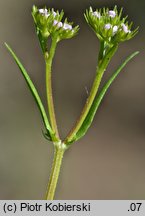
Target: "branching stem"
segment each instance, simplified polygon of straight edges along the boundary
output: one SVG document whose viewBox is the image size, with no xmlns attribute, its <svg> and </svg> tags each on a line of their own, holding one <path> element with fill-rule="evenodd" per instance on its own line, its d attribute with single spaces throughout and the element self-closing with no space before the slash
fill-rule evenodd
<svg viewBox="0 0 145 216">
<path fill-rule="evenodd" d="M 99 62 L 96 72 L 96 76 L 91 89 L 90 94 L 88 98 L 81 114 L 75 126 L 71 131 L 65 140 L 64 143 L 67 143 L 65 144 L 72 142 L 73 139 L 83 123 L 91 107 L 97 93 L 104 73 L 111 59 L 115 53 L 118 47 L 118 45 L 112 47 L 107 53 L 104 58 L 100 61 Z"/>
</svg>

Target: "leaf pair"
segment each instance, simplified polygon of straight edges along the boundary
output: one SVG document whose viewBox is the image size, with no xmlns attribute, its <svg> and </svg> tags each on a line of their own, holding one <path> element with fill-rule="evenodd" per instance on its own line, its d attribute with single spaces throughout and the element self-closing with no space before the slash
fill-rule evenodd
<svg viewBox="0 0 145 216">
<path fill-rule="evenodd" d="M 127 58 L 112 75 L 108 81 L 105 84 L 99 93 L 100 94 L 97 94 L 89 111 L 81 126 L 80 127 L 77 132 L 72 139 L 65 143 L 68 145 L 78 140 L 85 135 L 93 120 L 97 110 L 102 100 L 110 86 L 115 79 L 126 65 L 130 60 L 136 56 L 139 52 L 134 52 L 134 53 L 127 57 Z M 13 57 L 15 61 L 20 69 L 21 72 L 27 83 L 32 94 L 33 95 L 39 109 L 46 131 L 46 133 L 43 132 L 43 133 L 45 137 L 46 138 L 53 141 L 56 141 L 55 133 L 53 131 L 50 125 L 45 109 L 38 93 L 26 70 L 16 55 L 12 50 L 9 45 L 5 43 L 6 46 L 9 51 Z"/>
<path fill-rule="evenodd" d="M 70 144 L 73 143 L 73 142 L 78 140 L 85 135 L 89 127 L 90 127 L 95 115 L 98 108 L 102 100 L 105 95 L 105 94 L 109 88 L 112 83 L 122 70 L 130 60 L 136 56 L 139 52 L 137 52 L 139 51 L 135 52 L 129 56 L 127 58 L 119 67 L 112 75 L 109 80 L 108 80 L 100 91 L 95 98 L 93 103 L 86 117 L 81 126 L 73 138 L 66 144 Z"/>
</svg>

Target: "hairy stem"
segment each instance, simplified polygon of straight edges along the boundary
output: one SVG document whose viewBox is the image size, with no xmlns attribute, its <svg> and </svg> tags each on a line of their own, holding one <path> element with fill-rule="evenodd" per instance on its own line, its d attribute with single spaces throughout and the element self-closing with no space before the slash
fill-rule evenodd
<svg viewBox="0 0 145 216">
<path fill-rule="evenodd" d="M 47 101 L 49 114 L 51 126 L 53 130 L 55 133 L 56 139 L 59 140 L 59 135 L 58 131 L 57 126 L 55 115 L 53 99 L 52 90 L 52 80 L 51 76 L 52 72 L 51 74 L 52 68 L 52 61 L 55 53 L 57 42 L 58 41 L 54 38 L 53 40 L 52 38 L 52 42 L 49 54 L 49 56 L 47 52 L 45 54 L 46 70 L 46 85 Z"/>
<path fill-rule="evenodd" d="M 48 200 L 53 200 L 54 198 L 55 193 L 57 184 L 60 171 L 61 166 L 64 153 L 66 149 L 66 146 L 64 144 L 60 144 L 56 146 L 55 147 L 54 156 L 53 165 L 52 163 L 52 168 L 48 184 L 48 189 L 47 187 L 46 195 L 45 199 Z"/>
</svg>

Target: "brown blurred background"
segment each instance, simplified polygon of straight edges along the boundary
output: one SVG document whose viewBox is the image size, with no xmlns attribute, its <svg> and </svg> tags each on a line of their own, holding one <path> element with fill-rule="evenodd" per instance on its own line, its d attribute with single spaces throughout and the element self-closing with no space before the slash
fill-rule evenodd
<svg viewBox="0 0 145 216">
<path fill-rule="evenodd" d="M 40 92 L 41 97 L 45 100 L 45 80 L 44 63 L 34 29 L 33 21 L 31 15 L 31 9 L 33 4 L 40 6 L 46 5 L 58 9 L 64 9 L 69 19 L 80 25 L 80 32 L 74 39 L 62 41 L 58 46 L 53 67 L 53 86 L 57 119 L 62 137 L 66 135 L 73 125 L 79 115 L 87 97 L 86 88 L 89 90 L 95 74 L 96 61 L 99 45 L 98 40 L 92 30 L 87 26 L 83 17 L 83 11 L 91 5 L 95 8 L 105 6 L 112 8 L 116 3 L 119 7 L 124 6 L 124 13 L 129 15 L 129 19 L 134 21 L 134 27 L 140 26 L 139 34 L 133 39 L 120 45 L 119 49 L 108 69 L 105 76 L 105 80 L 110 74 L 123 60 L 126 56 L 139 49 L 140 54 L 132 61 L 126 67 L 111 87 L 99 109 L 92 126 L 84 138 L 74 144 L 70 150 L 65 155 L 62 168 L 56 195 L 55 199 L 145 199 L 145 68 L 144 50 L 145 38 L 145 1 L 127 0 L 116 0 L 112 1 L 102 0 L 98 1 L 94 0 L 82 0 L 64 1 L 56 0 L 51 1 L 29 0 L 22 1 L 14 0 L 0 1 L 0 199 L 43 199 L 44 196 L 53 156 L 53 146 L 43 138 L 42 133 L 43 125 L 37 108 L 33 99 L 19 70 L 3 44 L 5 41 L 10 44 L 22 61 Z"/>
</svg>

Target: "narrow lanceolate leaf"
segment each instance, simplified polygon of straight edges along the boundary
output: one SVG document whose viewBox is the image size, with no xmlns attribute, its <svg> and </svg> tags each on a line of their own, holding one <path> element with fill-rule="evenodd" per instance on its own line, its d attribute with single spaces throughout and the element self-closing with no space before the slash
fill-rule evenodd
<svg viewBox="0 0 145 216">
<path fill-rule="evenodd" d="M 22 65 L 20 61 L 16 55 L 12 50 L 9 45 L 5 43 L 6 46 L 9 51 L 13 57 L 19 68 L 28 85 L 30 90 L 31 90 L 32 95 L 33 95 L 36 102 L 40 111 L 45 127 L 47 131 L 47 137 L 48 135 L 50 139 L 53 139 L 54 138 L 54 134 L 51 128 L 48 120 L 47 115 L 46 113 L 43 105 L 39 95 L 36 89 L 27 72 L 23 65 Z"/>
<path fill-rule="evenodd" d="M 130 60 L 140 52 L 136 52 L 132 54 L 120 65 L 120 66 L 113 74 L 110 78 L 105 84 L 99 93 L 96 97 L 91 107 L 89 112 L 84 121 L 81 127 L 76 134 L 74 138 L 70 143 L 71 143 L 78 140 L 79 139 L 83 136 L 84 136 L 88 129 L 90 127 L 93 120 L 96 112 L 106 92 L 112 83 L 121 71 Z"/>
</svg>

